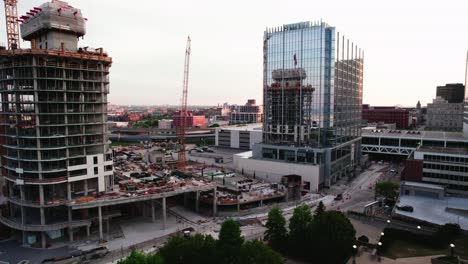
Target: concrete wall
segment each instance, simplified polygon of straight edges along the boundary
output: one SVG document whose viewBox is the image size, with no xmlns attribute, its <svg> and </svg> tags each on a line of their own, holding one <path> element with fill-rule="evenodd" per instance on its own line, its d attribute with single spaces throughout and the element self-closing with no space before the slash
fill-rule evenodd
<svg viewBox="0 0 468 264">
<path fill-rule="evenodd" d="M 310 183 L 310 191 L 314 192 L 318 191 L 321 177 L 320 176 L 322 170 L 320 165 L 312 165 L 296 164 L 277 161 L 260 160 L 248 158 L 247 157 L 251 156 L 251 152 L 248 153 L 243 153 L 235 155 L 233 160 L 234 168 L 241 173 L 242 171 L 246 174 L 251 175 L 255 174 L 256 178 L 264 179 L 269 182 L 280 182 L 282 177 L 286 175 L 298 175 L 302 177 L 302 182 L 306 181 Z"/>
<path fill-rule="evenodd" d="M 84 169 L 86 169 L 86 174 L 81 176 L 73 176 L 68 177 L 68 182 L 73 182 L 85 180 L 89 179 L 98 178 L 98 191 L 101 192 L 106 191 L 105 177 L 113 175 L 113 170 L 105 171 L 105 166 L 113 165 L 113 160 L 105 161 L 104 154 L 100 154 L 96 155 L 88 155 L 86 158 L 86 164 L 79 165 L 75 166 L 69 166 L 67 171 L 74 171 Z M 94 168 L 98 168 L 98 172 L 99 173 L 95 174 Z M 94 163 L 94 157 L 97 157 L 97 163 Z"/>
<path fill-rule="evenodd" d="M 230 131 L 231 145 L 230 143 L 232 149 L 233 148 L 239 148 L 240 143 L 238 142 L 240 141 L 239 138 L 239 130 L 232 130 Z"/>
</svg>

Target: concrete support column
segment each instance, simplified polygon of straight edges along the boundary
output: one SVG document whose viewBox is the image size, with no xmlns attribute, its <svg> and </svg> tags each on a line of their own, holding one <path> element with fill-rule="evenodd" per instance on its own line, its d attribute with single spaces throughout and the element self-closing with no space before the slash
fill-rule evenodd
<svg viewBox="0 0 468 264">
<path fill-rule="evenodd" d="M 240 197 L 238 194 L 237 199 L 237 211 L 240 212 Z"/>
<path fill-rule="evenodd" d="M 99 229 L 99 236 L 100 240 L 103 240 L 103 234 L 102 217 L 102 207 L 100 206 L 98 206 L 98 213 Z"/>
<path fill-rule="evenodd" d="M 45 215 L 44 208 L 40 208 L 40 217 L 41 225 L 45 225 L 46 224 L 45 221 Z"/>
<path fill-rule="evenodd" d="M 71 195 L 71 184 L 69 181 L 67 184 L 67 197 L 68 201 L 71 201 L 72 200 Z"/>
<path fill-rule="evenodd" d="M 46 236 L 45 232 L 41 232 L 41 247 L 44 249 L 46 249 L 47 244 L 46 243 Z"/>
<path fill-rule="evenodd" d="M 166 197 L 163 197 L 162 200 L 162 214 L 163 218 L 162 229 L 166 229 L 166 219 L 167 221 L 166 216 Z"/>
<path fill-rule="evenodd" d="M 151 211 L 152 221 L 154 224 L 155 220 L 155 204 L 154 200 L 151 200 Z"/>
<path fill-rule="evenodd" d="M 68 230 L 69 230 L 69 242 L 73 242 L 74 241 L 73 234 L 73 228 L 70 227 Z"/>
<path fill-rule="evenodd" d="M 41 206 L 43 206 L 45 204 L 44 193 L 44 189 L 43 185 L 39 185 L 39 201 Z"/>
<path fill-rule="evenodd" d="M 91 231 L 90 233 L 91 226 L 89 225 L 87 225 L 86 228 L 87 237 L 89 238 L 91 234 Z"/>
<path fill-rule="evenodd" d="M 217 190 L 216 186 L 213 190 L 213 217 L 215 217 L 217 213 Z"/>
<path fill-rule="evenodd" d="M 84 180 L 84 195 L 87 196 L 88 196 L 88 184 L 87 180 Z"/>
<path fill-rule="evenodd" d="M 196 192 L 195 207 L 195 211 L 198 212 L 199 210 L 199 201 L 200 191 L 198 191 Z"/>
<path fill-rule="evenodd" d="M 72 242 L 73 242 L 73 228 L 70 227 L 69 230 L 69 241 Z M 68 221 L 71 222 L 72 222 L 72 210 L 69 206 L 68 211 Z"/>
<path fill-rule="evenodd" d="M 108 216 L 106 223 L 107 224 L 106 229 L 107 234 L 111 233 L 110 232 L 110 222 L 111 218 L 109 217 Z"/>
</svg>

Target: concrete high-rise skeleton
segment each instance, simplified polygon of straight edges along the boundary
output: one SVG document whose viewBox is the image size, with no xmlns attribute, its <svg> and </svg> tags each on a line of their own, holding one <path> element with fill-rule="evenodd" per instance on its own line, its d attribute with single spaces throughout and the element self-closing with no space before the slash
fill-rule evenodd
<svg viewBox="0 0 468 264">
<path fill-rule="evenodd" d="M 89 196 L 87 194 L 109 191 L 113 185 L 113 168 L 112 155 L 109 146 L 107 125 L 107 95 L 109 91 L 109 71 L 112 61 L 102 49 L 78 48 L 78 38 L 86 34 L 86 20 L 82 15 L 80 9 L 75 8 L 62 1 L 53 0 L 34 9 L 34 13 L 21 23 L 21 34 L 23 39 L 31 42 L 31 49 L 0 50 L 0 86 L 1 104 L 0 145 L 2 165 L 1 175 L 5 180 L 5 187 L 7 195 L 8 209 L 0 218 L 1 223 L 13 229 L 17 237 L 21 237 L 24 243 L 32 244 L 37 243 L 45 247 L 48 239 L 59 239 L 67 234 L 73 241 L 73 230 L 83 229 L 89 231 L 93 215 L 101 215 L 100 208 L 87 211 L 85 214 L 72 210 L 70 206 L 72 199 Z"/>
<path fill-rule="evenodd" d="M 263 142 L 254 146 L 252 156 L 240 155 L 235 158 L 235 164 L 238 169 L 274 181 L 284 180 L 282 176 L 291 175 L 300 177 L 302 191 L 315 191 L 324 186 L 328 186 L 341 177 L 352 175 L 360 157 L 360 134 L 363 76 L 363 52 L 352 42 L 336 31 L 334 27 L 322 22 L 303 22 L 267 29 L 264 34 L 264 79 L 263 83 L 264 105 Z"/>
</svg>

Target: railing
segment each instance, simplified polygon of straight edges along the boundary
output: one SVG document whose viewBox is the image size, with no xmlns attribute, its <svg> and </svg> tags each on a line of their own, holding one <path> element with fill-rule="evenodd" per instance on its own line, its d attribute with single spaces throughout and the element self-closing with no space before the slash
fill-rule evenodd
<svg viewBox="0 0 468 264">
<path fill-rule="evenodd" d="M 28 231 L 49 231 L 61 229 L 70 227 L 74 228 L 76 227 L 89 226 L 91 225 L 91 221 L 87 220 L 83 220 L 68 222 L 55 223 L 51 224 L 39 225 L 32 225 L 19 223 L 15 221 L 9 219 L 3 216 L 0 216 L 0 222 L 6 226 L 17 230 Z"/>
<path fill-rule="evenodd" d="M 15 50 L 0 50 L 0 55 L 4 56 L 23 55 L 31 54 L 36 55 L 44 55 L 57 56 L 73 58 L 79 59 L 83 59 L 103 61 L 110 63 L 112 63 L 112 58 L 107 56 L 106 54 L 100 55 L 96 55 L 84 53 L 69 52 L 61 51 L 50 50 L 40 49 L 17 49 Z M 79 65 L 81 64 L 76 64 Z"/>
<path fill-rule="evenodd" d="M 5 175 L 4 177 L 9 180 L 12 181 L 23 180 L 25 183 L 30 184 L 43 184 L 58 183 L 67 182 L 67 178 L 66 176 L 53 178 L 38 179 L 30 178 L 22 178 L 18 177 L 10 176 Z"/>
</svg>

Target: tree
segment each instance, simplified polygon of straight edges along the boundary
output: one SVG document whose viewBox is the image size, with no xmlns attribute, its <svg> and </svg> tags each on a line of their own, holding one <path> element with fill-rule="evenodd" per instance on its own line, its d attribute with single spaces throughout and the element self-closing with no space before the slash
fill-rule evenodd
<svg viewBox="0 0 468 264">
<path fill-rule="evenodd" d="M 228 219 L 222 224 L 221 229 L 219 235 L 219 239 L 217 243 L 217 249 L 219 263 L 228 263 L 226 264 L 238 263 L 241 247 L 244 241 L 243 237 L 241 237 L 241 232 L 239 224 L 232 219 Z"/>
<path fill-rule="evenodd" d="M 312 229 L 311 237 L 314 238 L 310 241 L 311 249 L 308 258 L 317 263 L 344 263 L 351 254 L 352 252 L 352 246 L 355 241 L 355 236 L 356 232 L 353 226 L 347 217 L 340 212 L 332 211 L 325 211 L 315 218 L 312 224 Z"/>
<path fill-rule="evenodd" d="M 314 213 L 315 218 L 316 217 L 320 215 L 320 214 L 326 210 L 326 208 L 322 201 L 320 201 Z"/>
<path fill-rule="evenodd" d="M 308 242 L 310 241 L 310 229 L 312 221 L 312 216 L 311 211 L 308 205 L 302 205 L 295 208 L 293 212 L 293 216 L 291 217 L 289 225 L 290 251 L 298 257 L 305 257 L 307 252 L 309 251 L 309 246 Z"/>
<path fill-rule="evenodd" d="M 380 182 L 376 184 L 375 189 L 375 196 L 382 196 L 386 198 L 386 199 L 390 199 L 395 200 L 398 195 L 398 190 L 399 186 L 397 183 L 389 182 Z"/>
<path fill-rule="evenodd" d="M 215 252 L 216 242 L 211 236 L 207 236 L 199 234 L 197 234 L 191 238 L 187 238 L 179 236 L 172 237 L 164 247 L 159 251 L 165 263 L 178 263 L 182 264 L 183 263 L 193 264 L 198 263 L 216 263 L 216 259 Z"/>
<path fill-rule="evenodd" d="M 278 207 L 275 207 L 271 210 L 270 210 L 266 224 L 265 239 L 273 249 L 278 250 L 284 249 L 285 242 L 287 241 L 287 237 L 286 220 L 283 215 L 281 211 Z"/>
<path fill-rule="evenodd" d="M 257 240 L 252 241 L 247 241 L 242 245 L 239 263 L 246 264 L 280 264 L 284 262 L 281 256 L 270 248 L 266 246 L 261 242 Z"/>
<path fill-rule="evenodd" d="M 220 127 L 221 126 L 217 123 L 215 123 L 209 126 L 212 128 Z"/>
<path fill-rule="evenodd" d="M 164 263 L 161 257 L 156 255 L 146 255 L 140 252 L 133 250 L 130 255 L 126 258 L 118 261 L 117 263 L 120 264 L 162 264 Z"/>
</svg>

